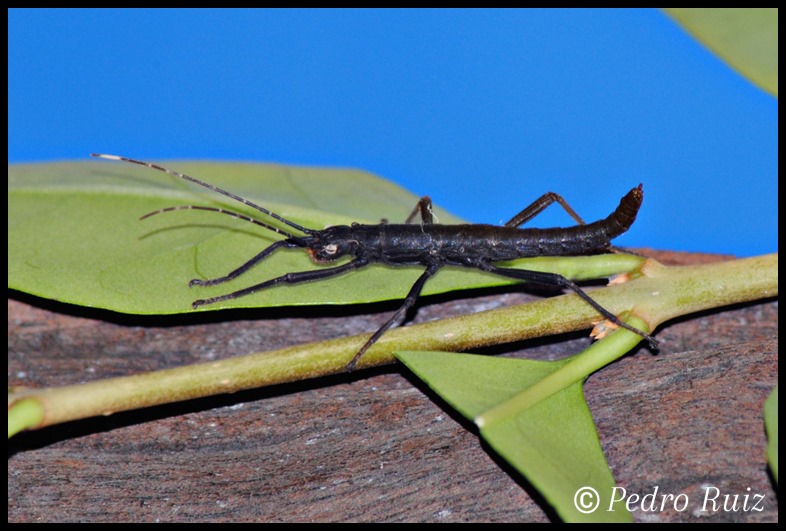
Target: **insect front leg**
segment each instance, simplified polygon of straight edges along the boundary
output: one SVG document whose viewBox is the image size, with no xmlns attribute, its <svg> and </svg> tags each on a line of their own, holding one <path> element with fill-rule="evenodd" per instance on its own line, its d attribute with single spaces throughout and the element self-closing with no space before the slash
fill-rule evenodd
<svg viewBox="0 0 786 531">
<path fill-rule="evenodd" d="M 201 306 L 245 296 L 282 283 L 294 284 L 303 282 L 323 280 L 364 266 L 369 263 L 367 259 L 356 258 L 355 260 L 333 268 L 312 270 L 308 271 L 289 273 L 232 293 L 221 296 L 205 299 L 197 300 L 192 303 L 193 308 L 195 309 Z"/>
<path fill-rule="evenodd" d="M 637 334 L 646 340 L 653 349 L 657 350 L 658 342 L 648 334 L 623 322 L 615 315 L 607 310 L 593 299 L 583 290 L 573 282 L 561 275 L 553 273 L 516 269 L 502 268 L 494 265 L 488 262 L 481 262 L 478 267 L 484 271 L 506 277 L 524 281 L 528 281 L 570 289 L 584 300 L 606 319 L 619 326 Z"/>
<path fill-rule="evenodd" d="M 547 192 L 515 216 L 504 225 L 508 227 L 518 227 L 533 218 L 554 202 L 558 202 L 569 215 L 580 225 L 586 224 L 583 220 L 561 196 L 552 192 Z"/>
<path fill-rule="evenodd" d="M 189 286 L 210 286 L 220 284 L 231 280 L 239 276 L 267 257 L 280 247 L 298 247 L 297 245 L 287 240 L 279 240 L 265 249 L 261 252 L 225 276 L 207 280 L 194 279 L 189 282 Z"/>
</svg>

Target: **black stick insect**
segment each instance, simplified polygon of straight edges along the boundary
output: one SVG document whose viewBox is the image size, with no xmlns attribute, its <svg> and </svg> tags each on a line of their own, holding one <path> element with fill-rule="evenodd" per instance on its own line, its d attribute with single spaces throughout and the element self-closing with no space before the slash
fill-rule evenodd
<svg viewBox="0 0 786 531">
<path fill-rule="evenodd" d="M 434 223 L 431 200 L 426 196 L 421 199 L 404 224 L 358 224 L 331 226 L 321 230 L 304 227 L 248 200 L 198 179 L 154 164 L 115 155 L 93 154 L 94 157 L 127 162 L 155 169 L 194 183 L 242 203 L 304 234 L 296 235 L 248 216 L 221 208 L 191 205 L 169 207 L 146 214 L 142 219 L 165 212 L 187 209 L 214 211 L 250 222 L 284 236 L 239 267 L 225 276 L 207 280 L 192 279 L 188 286 L 211 286 L 234 280 L 280 248 L 304 248 L 315 263 L 327 265 L 344 256 L 354 257 L 350 262 L 329 268 L 289 273 L 225 295 L 193 301 L 193 308 L 247 295 L 283 283 L 293 284 L 330 278 L 377 262 L 393 266 L 406 265 L 423 265 L 426 269 L 411 288 L 402 305 L 366 342 L 345 367 L 351 372 L 360 358 L 385 332 L 400 320 L 415 303 L 425 283 L 445 265 L 473 268 L 509 278 L 572 290 L 606 319 L 643 337 L 654 349 L 658 344 L 651 336 L 625 323 L 594 300 L 576 284 L 560 274 L 499 267 L 493 263 L 525 257 L 583 255 L 610 251 L 612 239 L 627 231 L 635 219 L 643 198 L 642 186 L 635 187 L 623 197 L 617 209 L 604 219 L 586 225 L 561 196 L 548 192 L 502 226 L 476 224 L 444 225 Z M 524 229 L 518 228 L 556 200 L 579 225 L 566 228 Z M 412 224 L 419 211 L 422 224 Z"/>
</svg>

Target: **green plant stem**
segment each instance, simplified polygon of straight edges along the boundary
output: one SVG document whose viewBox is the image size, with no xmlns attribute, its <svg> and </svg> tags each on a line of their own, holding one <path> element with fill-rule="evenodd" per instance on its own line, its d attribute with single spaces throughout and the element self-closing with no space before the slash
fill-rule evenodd
<svg viewBox="0 0 786 531">
<path fill-rule="evenodd" d="M 8 436 L 10 437 L 15 434 L 26 429 L 36 428 L 43 421 L 45 413 L 42 405 L 40 401 L 34 398 L 23 398 L 14 402 L 13 415 L 9 411 L 8 424 Z"/>
<path fill-rule="evenodd" d="M 571 358 L 569 362 L 556 371 L 549 375 L 515 396 L 486 411 L 474 419 L 477 426 L 483 428 L 501 420 L 506 420 L 526 409 L 532 407 L 545 399 L 579 381 L 626 354 L 642 340 L 641 336 L 623 328 L 619 328 L 602 340 L 594 343 L 581 353 Z M 645 321 L 634 317 L 623 320 L 628 324 L 649 333 Z"/>
<path fill-rule="evenodd" d="M 369 336 L 363 335 L 303 345 L 219 361 L 76 385 L 37 390 L 27 389 L 9 394 L 9 435 L 14 410 L 24 397 L 39 402 L 45 413 L 39 423 L 23 422 L 20 427 L 38 428 L 77 419 L 144 407 L 316 377 L 340 372 Z M 593 298 L 616 315 L 628 312 L 642 319 L 650 330 L 668 319 L 705 309 L 774 296 L 778 293 L 777 254 L 698 266 L 666 267 L 648 259 L 641 269 L 643 275 L 629 282 L 592 291 Z M 499 344 L 590 327 L 599 318 L 592 308 L 575 295 L 564 295 L 527 304 L 390 330 L 361 358 L 358 368 L 390 363 L 398 350 L 428 350 L 463 351 L 482 346 Z"/>
</svg>

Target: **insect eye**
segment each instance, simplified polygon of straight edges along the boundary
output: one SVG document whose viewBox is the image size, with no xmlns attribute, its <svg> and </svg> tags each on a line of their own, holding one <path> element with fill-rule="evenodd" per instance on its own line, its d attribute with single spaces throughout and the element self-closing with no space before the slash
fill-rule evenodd
<svg viewBox="0 0 786 531">
<path fill-rule="evenodd" d="M 338 246 L 335 244 L 329 244 L 324 247 L 324 250 L 326 254 L 332 255 L 336 254 L 338 250 Z"/>
</svg>

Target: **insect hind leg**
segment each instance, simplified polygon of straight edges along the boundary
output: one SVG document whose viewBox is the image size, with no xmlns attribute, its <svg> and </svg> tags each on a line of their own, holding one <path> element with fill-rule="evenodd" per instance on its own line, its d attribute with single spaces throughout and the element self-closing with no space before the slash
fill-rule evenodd
<svg viewBox="0 0 786 531">
<path fill-rule="evenodd" d="M 658 346 L 658 342 L 648 334 L 622 321 L 615 315 L 606 309 L 593 299 L 582 289 L 572 281 L 561 275 L 554 273 L 543 272 L 519 269 L 502 268 L 486 262 L 482 262 L 479 266 L 481 270 L 502 276 L 519 280 L 528 281 L 570 289 L 579 296 L 605 318 L 618 326 L 637 334 L 646 340 L 652 349 L 657 350 Z"/>
<path fill-rule="evenodd" d="M 580 225 L 586 224 L 583 220 L 567 202 L 559 195 L 553 192 L 547 192 L 503 225 L 509 227 L 519 227 L 536 216 L 554 202 L 558 202 L 569 215 Z"/>
</svg>

